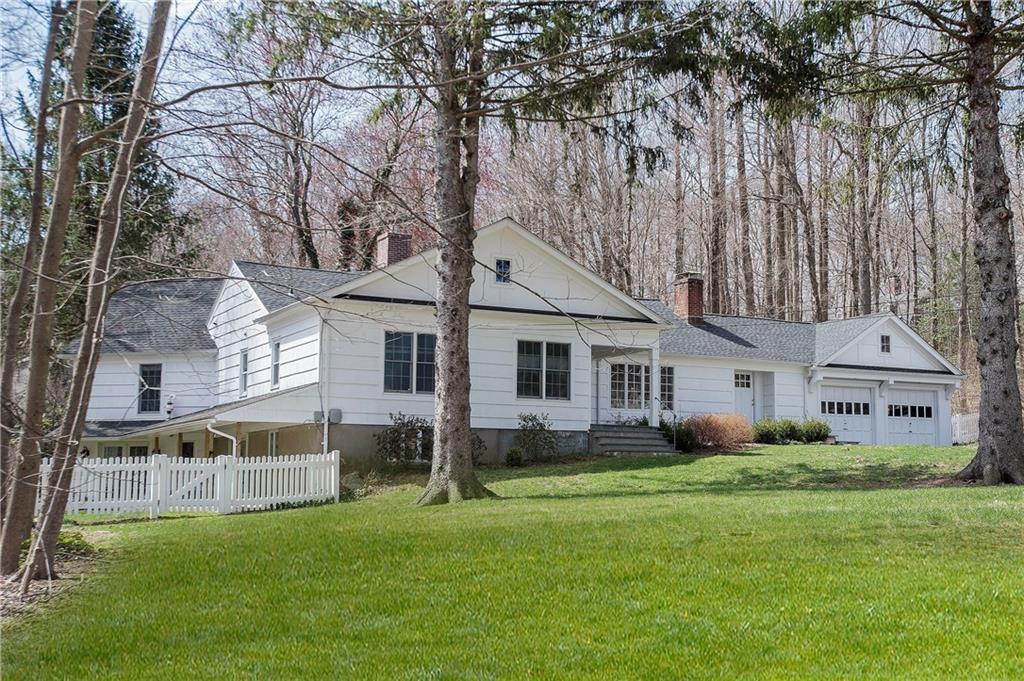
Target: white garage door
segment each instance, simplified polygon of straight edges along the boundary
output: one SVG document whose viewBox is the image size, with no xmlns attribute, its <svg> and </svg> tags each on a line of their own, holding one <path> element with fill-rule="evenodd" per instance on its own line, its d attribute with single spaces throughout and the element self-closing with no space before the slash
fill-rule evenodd
<svg viewBox="0 0 1024 681">
<path fill-rule="evenodd" d="M 893 444 L 937 444 L 938 431 L 937 424 L 937 395 L 936 391 L 912 390 L 889 390 L 887 394 L 888 402 L 887 426 L 888 432 L 888 441 Z"/>
<path fill-rule="evenodd" d="M 843 442 L 874 443 L 873 412 L 873 402 L 871 389 L 866 388 L 823 385 L 820 392 L 820 417 L 829 423 L 837 440 Z"/>
</svg>

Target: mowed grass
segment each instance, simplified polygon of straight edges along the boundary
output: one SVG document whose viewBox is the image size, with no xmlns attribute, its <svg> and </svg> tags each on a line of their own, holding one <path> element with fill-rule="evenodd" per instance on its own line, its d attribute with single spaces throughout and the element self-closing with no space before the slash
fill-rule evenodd
<svg viewBox="0 0 1024 681">
<path fill-rule="evenodd" d="M 1024 494 L 1021 489 L 921 486 L 917 481 L 950 475 L 972 455 L 968 449 L 770 446 L 731 456 L 603 460 L 482 473 L 502 499 L 417 509 L 415 484 L 353 503 L 268 513 L 103 525 L 104 562 L 93 576 L 3 630 L 4 679 L 353 678 L 357 679 L 618 678 L 1024 678 Z"/>
</svg>

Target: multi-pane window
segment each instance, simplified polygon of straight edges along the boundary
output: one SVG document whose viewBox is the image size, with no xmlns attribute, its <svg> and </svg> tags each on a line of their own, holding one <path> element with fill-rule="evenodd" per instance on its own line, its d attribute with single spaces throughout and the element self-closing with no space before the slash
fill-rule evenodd
<svg viewBox="0 0 1024 681">
<path fill-rule="evenodd" d="M 828 401 L 820 401 L 820 413 L 831 415 L 870 415 L 870 403 L 866 402 L 850 402 Z"/>
<path fill-rule="evenodd" d="M 933 407 L 929 405 L 890 404 L 888 407 L 888 416 L 899 418 L 914 418 L 931 419 L 933 415 Z"/>
<path fill-rule="evenodd" d="M 103 446 L 103 458 L 120 458 L 122 453 L 122 446 Z"/>
<path fill-rule="evenodd" d="M 416 374 L 416 393 L 433 393 L 435 389 L 435 356 L 436 336 L 432 334 L 417 334 Z"/>
<path fill-rule="evenodd" d="M 752 374 L 745 372 L 736 372 L 734 375 L 734 386 L 737 388 L 752 388 Z"/>
<path fill-rule="evenodd" d="M 543 343 L 538 341 L 517 341 L 517 370 L 516 385 L 517 397 L 541 398 L 543 396 L 542 389 L 543 363 Z"/>
<path fill-rule="evenodd" d="M 647 393 L 646 387 L 649 383 L 649 371 L 647 367 L 636 364 L 612 364 L 611 369 L 611 408 L 642 409 L 646 401 L 643 396 Z"/>
<path fill-rule="evenodd" d="M 141 364 L 139 370 L 139 396 L 138 409 L 139 413 L 158 413 L 161 408 L 161 394 L 162 364 Z"/>
<path fill-rule="evenodd" d="M 495 281 L 498 283 L 511 283 L 511 261 L 507 259 L 499 259 L 501 258 L 495 260 Z"/>
<path fill-rule="evenodd" d="M 664 410 L 674 410 L 674 367 L 670 366 L 662 366 L 660 369 L 660 390 L 659 395 L 661 404 L 660 408 Z"/>
<path fill-rule="evenodd" d="M 423 393 L 433 393 L 435 388 L 435 353 L 436 337 L 432 334 L 414 334 L 410 332 L 385 332 L 384 390 L 388 392 Z"/>
<path fill-rule="evenodd" d="M 248 387 L 249 369 L 249 355 L 248 350 L 241 350 L 239 358 L 239 395 L 245 395 Z"/>
<path fill-rule="evenodd" d="M 279 386 L 280 380 L 280 358 L 281 342 L 274 342 L 271 346 L 271 387 L 274 388 Z"/>
<path fill-rule="evenodd" d="M 569 382 L 571 361 L 569 344 L 555 343 L 546 343 L 545 380 L 545 398 L 568 400 L 570 396 L 570 387 Z"/>
<path fill-rule="evenodd" d="M 891 337 L 888 335 L 881 335 L 880 340 L 880 351 L 883 353 L 891 353 Z"/>
<path fill-rule="evenodd" d="M 148 447 L 144 445 L 140 446 L 129 446 L 129 457 L 144 457 L 148 456 Z"/>
<path fill-rule="evenodd" d="M 519 340 L 517 346 L 516 396 L 522 398 L 536 398 L 566 400 L 570 399 L 571 359 L 571 344 L 536 341 L 525 341 Z"/>
</svg>

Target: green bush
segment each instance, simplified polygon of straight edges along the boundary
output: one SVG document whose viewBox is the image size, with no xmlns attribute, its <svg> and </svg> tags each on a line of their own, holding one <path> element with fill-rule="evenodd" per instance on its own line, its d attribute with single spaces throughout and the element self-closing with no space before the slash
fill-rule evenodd
<svg viewBox="0 0 1024 681">
<path fill-rule="evenodd" d="M 809 443 L 818 442 L 822 442 L 828 439 L 832 433 L 830 425 L 821 419 L 811 418 L 804 422 L 801 427 L 801 441 Z"/>
<path fill-rule="evenodd" d="M 775 419 L 766 418 L 756 421 L 753 425 L 754 441 L 763 444 L 778 444 L 780 441 L 780 431 L 779 424 Z"/>
<path fill-rule="evenodd" d="M 831 428 L 827 423 L 819 419 L 809 419 L 802 423 L 789 419 L 773 419 L 767 418 L 757 422 L 753 425 L 755 442 L 763 444 L 784 444 L 790 442 L 821 442 L 827 439 L 831 434 Z"/>
<path fill-rule="evenodd" d="M 521 449 L 517 447 L 511 447 L 506 454 L 506 465 L 513 467 L 519 467 L 523 465 L 523 453 Z"/>
<path fill-rule="evenodd" d="M 800 423 L 792 419 L 779 419 L 776 421 L 779 434 L 780 442 L 789 442 L 800 441 L 802 437 L 802 429 Z"/>
<path fill-rule="evenodd" d="M 547 414 L 519 413 L 519 429 L 515 436 L 515 447 L 520 450 L 524 461 L 533 462 L 549 460 L 557 453 L 557 439 L 551 428 L 551 423 Z"/>
<path fill-rule="evenodd" d="M 698 447 L 698 443 L 696 434 L 693 429 L 680 422 L 675 429 L 675 446 L 678 451 L 684 453 L 693 453 Z"/>
<path fill-rule="evenodd" d="M 396 414 L 389 414 L 393 424 L 375 435 L 378 452 L 387 462 L 403 462 L 419 460 L 430 460 L 432 453 L 432 427 L 429 421 L 421 417 L 404 415 L 400 412 Z"/>
</svg>

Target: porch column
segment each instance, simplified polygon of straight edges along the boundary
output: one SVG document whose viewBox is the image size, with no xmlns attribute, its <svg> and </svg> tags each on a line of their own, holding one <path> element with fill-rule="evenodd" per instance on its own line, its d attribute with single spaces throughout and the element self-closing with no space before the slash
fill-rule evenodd
<svg viewBox="0 0 1024 681">
<path fill-rule="evenodd" d="M 650 393 L 648 397 L 649 403 L 649 413 L 648 420 L 651 427 L 657 428 L 660 423 L 660 350 L 657 346 L 649 349 L 649 356 L 650 376 L 649 387 Z"/>
</svg>

